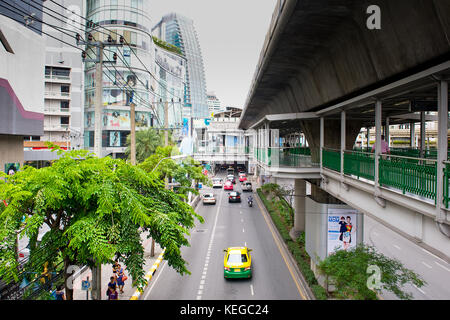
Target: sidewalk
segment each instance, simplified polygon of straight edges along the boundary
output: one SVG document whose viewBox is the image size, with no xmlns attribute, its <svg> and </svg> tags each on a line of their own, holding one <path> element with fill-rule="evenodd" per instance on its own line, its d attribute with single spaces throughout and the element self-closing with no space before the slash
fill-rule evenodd
<svg viewBox="0 0 450 320">
<path fill-rule="evenodd" d="M 145 262 L 144 267 L 145 275 L 149 271 L 157 260 L 159 256 L 163 251 L 159 245 L 155 241 L 155 248 L 153 257 L 150 256 L 152 238 L 147 239 L 147 233 L 141 235 L 144 248 L 144 256 Z M 73 300 L 86 300 L 86 291 L 81 290 L 81 281 L 86 280 L 88 276 L 90 281 L 92 278 L 92 273 L 89 268 L 81 274 L 73 283 L 79 283 L 79 286 L 74 289 L 73 294 Z M 132 281 L 131 276 L 123 264 L 121 263 L 125 274 L 128 278 L 125 282 L 122 295 L 119 291 L 119 300 L 130 300 L 138 288 L 132 287 Z M 106 292 L 108 287 L 108 282 L 110 282 L 110 278 L 113 274 L 112 269 L 112 264 L 104 264 L 101 271 L 102 277 L 101 282 L 102 286 L 101 293 L 101 300 L 107 300 Z M 190 204 L 195 209 L 200 200 L 200 196 L 195 196 Z M 89 292 L 89 300 L 92 299 L 90 290 Z"/>
<path fill-rule="evenodd" d="M 152 266 L 158 258 L 162 251 L 159 245 L 155 243 L 154 257 L 150 257 L 151 247 L 151 238 L 146 239 L 146 234 L 142 234 L 141 237 L 143 239 L 144 249 L 144 256 L 145 262 L 144 269 L 146 274 L 148 270 L 150 270 Z M 102 277 L 101 284 L 102 282 L 101 296 L 102 300 L 107 300 L 106 292 L 108 287 L 108 282 L 110 281 L 110 277 L 113 275 L 112 268 L 112 264 L 107 264 L 103 265 L 101 271 Z M 125 282 L 124 288 L 123 289 L 124 293 L 119 293 L 119 300 L 128 300 L 132 297 L 136 290 L 137 289 L 132 287 L 132 281 L 131 276 L 123 264 L 122 262 L 121 264 L 124 269 L 125 274 L 128 278 Z M 80 289 L 79 287 L 74 290 L 74 300 L 86 300 L 86 291 Z M 88 269 L 80 275 L 80 280 L 86 280 L 88 276 L 90 281 L 92 279 L 92 273 L 90 269 Z M 91 300 L 91 293 L 89 290 L 89 300 Z"/>
</svg>

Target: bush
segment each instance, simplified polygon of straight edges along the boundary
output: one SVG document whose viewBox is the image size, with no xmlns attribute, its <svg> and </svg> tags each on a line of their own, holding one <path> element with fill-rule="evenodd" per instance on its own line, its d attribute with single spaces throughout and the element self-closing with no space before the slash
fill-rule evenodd
<svg viewBox="0 0 450 320">
<path fill-rule="evenodd" d="M 317 300 L 327 300 L 328 298 L 327 291 L 321 286 L 317 284 L 313 285 L 312 284 L 311 288 Z"/>
<path fill-rule="evenodd" d="M 331 278 L 336 289 L 336 297 L 344 299 L 373 300 L 377 299 L 376 293 L 384 290 L 392 292 L 401 299 L 409 299 L 412 297 L 410 293 L 405 292 L 401 289 L 406 283 L 410 283 L 418 287 L 424 286 L 425 281 L 412 271 L 406 268 L 397 260 L 391 259 L 376 251 L 374 247 L 361 244 L 349 250 L 338 250 L 324 260 L 319 265 L 319 269 Z M 369 266 L 376 266 L 381 270 L 379 282 L 380 287 L 373 290 L 370 289 L 368 283 L 370 281 L 369 276 L 374 275 L 367 271 Z"/>
</svg>

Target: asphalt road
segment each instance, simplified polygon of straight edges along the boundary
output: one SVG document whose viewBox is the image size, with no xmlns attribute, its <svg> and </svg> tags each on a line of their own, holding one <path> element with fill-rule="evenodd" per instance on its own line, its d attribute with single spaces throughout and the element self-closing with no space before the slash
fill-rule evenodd
<svg viewBox="0 0 450 320">
<path fill-rule="evenodd" d="M 420 288 L 410 285 L 406 285 L 403 289 L 413 295 L 413 299 L 418 300 L 446 300 L 450 299 L 450 265 L 438 257 L 388 228 L 366 215 L 364 218 L 364 242 L 371 245 L 375 246 L 378 251 L 391 258 L 397 259 L 407 268 L 412 270 L 421 276 L 428 284 Z M 382 298 L 389 300 L 394 300 L 399 299 L 392 293 L 383 291 Z"/>
<path fill-rule="evenodd" d="M 191 275 L 181 276 L 164 262 L 160 266 L 147 289 L 142 296 L 145 300 L 267 300 L 293 300 L 304 299 L 305 291 L 282 247 L 276 240 L 256 200 L 251 208 L 247 205 L 247 198 L 251 192 L 242 193 L 242 203 L 228 203 L 227 191 L 220 189 L 205 188 L 201 193 L 212 192 L 216 195 L 217 201 L 216 205 L 198 205 L 197 211 L 205 220 L 204 224 L 197 223 L 196 227 L 192 230 L 189 239 L 191 246 L 182 248 L 182 256 L 187 262 Z M 253 277 L 249 279 L 224 279 L 223 268 L 224 249 L 233 246 L 246 246 L 253 250 L 252 254 Z M 233 190 L 241 192 L 241 186 L 238 180 Z M 256 193 L 252 192 L 253 199 L 257 197 Z M 217 174 L 223 177 L 224 173 Z"/>
</svg>

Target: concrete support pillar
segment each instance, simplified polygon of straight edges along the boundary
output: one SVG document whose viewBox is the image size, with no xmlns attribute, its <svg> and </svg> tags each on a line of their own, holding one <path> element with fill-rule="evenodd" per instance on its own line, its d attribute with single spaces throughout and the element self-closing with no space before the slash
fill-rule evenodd
<svg viewBox="0 0 450 320">
<path fill-rule="evenodd" d="M 411 148 L 415 148 L 415 124 L 416 123 L 412 122 L 410 124 L 410 146 Z"/>
<path fill-rule="evenodd" d="M 295 179 L 294 200 L 294 227 L 291 229 L 290 234 L 291 238 L 294 240 L 299 237 L 300 233 L 305 230 L 305 213 L 306 215 L 305 209 L 306 187 L 306 181 L 302 179 Z"/>
<path fill-rule="evenodd" d="M 319 148 L 320 156 L 320 167 L 322 170 L 323 158 L 323 154 L 322 154 L 324 146 L 324 119 L 323 115 L 320 119 L 320 150 Z"/>
<path fill-rule="evenodd" d="M 437 152 L 438 150 L 437 159 L 437 186 L 436 195 L 437 211 L 436 218 L 437 222 L 442 223 L 446 220 L 446 214 L 443 203 L 443 184 L 449 182 L 444 180 L 444 175 L 443 171 L 445 166 L 444 161 L 447 161 L 448 143 L 448 139 L 447 135 L 448 129 L 448 83 L 445 81 L 441 81 L 438 85 L 438 133 Z"/>
<path fill-rule="evenodd" d="M 368 150 L 370 150 L 370 129 L 368 126 L 366 129 L 367 135 L 366 140 L 367 138 L 366 145 Z"/>
<path fill-rule="evenodd" d="M 382 104 L 380 100 L 376 100 L 375 111 L 375 128 L 376 132 L 375 137 L 376 138 L 375 143 L 375 176 L 374 178 L 376 194 L 378 194 L 379 190 L 379 156 L 381 152 L 381 135 L 382 113 Z"/>
<path fill-rule="evenodd" d="M 424 157 L 425 145 L 426 130 L 425 125 L 425 113 L 423 110 L 420 114 L 420 157 L 422 158 Z"/>
<path fill-rule="evenodd" d="M 347 112 L 343 111 L 341 113 L 341 134 L 340 153 L 341 161 L 340 166 L 340 171 L 341 177 L 343 177 L 344 171 L 344 153 L 346 146 L 346 113 Z"/>
<path fill-rule="evenodd" d="M 385 137 L 386 141 L 388 144 L 389 147 L 391 145 L 390 140 L 390 132 L 389 128 L 390 124 L 389 117 L 386 117 L 385 132 Z"/>
</svg>

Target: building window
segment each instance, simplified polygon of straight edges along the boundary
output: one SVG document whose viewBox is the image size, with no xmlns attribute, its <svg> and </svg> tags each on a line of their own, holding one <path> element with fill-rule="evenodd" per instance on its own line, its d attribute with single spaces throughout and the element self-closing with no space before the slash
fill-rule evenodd
<svg viewBox="0 0 450 320">
<path fill-rule="evenodd" d="M 61 111 L 68 111 L 69 107 L 69 101 L 61 101 L 60 103 L 60 107 Z"/>
<path fill-rule="evenodd" d="M 70 91 L 70 86 L 68 85 L 62 85 L 61 88 L 61 93 L 69 93 Z"/>
<path fill-rule="evenodd" d="M 62 127 L 68 127 L 69 125 L 69 117 L 67 116 L 62 116 L 60 119 L 61 128 Z"/>
</svg>

